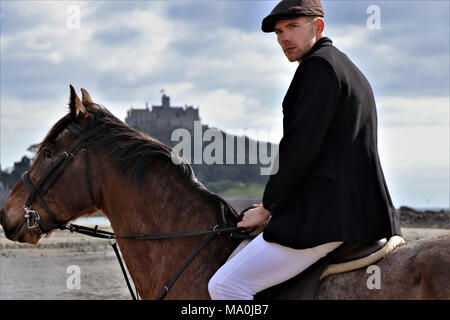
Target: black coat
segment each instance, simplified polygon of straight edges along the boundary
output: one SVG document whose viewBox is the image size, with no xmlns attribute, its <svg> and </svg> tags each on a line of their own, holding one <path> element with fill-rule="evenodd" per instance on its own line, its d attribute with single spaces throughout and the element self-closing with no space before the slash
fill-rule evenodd
<svg viewBox="0 0 450 320">
<path fill-rule="evenodd" d="M 263 206 L 272 213 L 272 217 L 263 234 L 265 240 L 298 249 L 307 248 L 334 241 L 346 241 L 367 242 L 394 235 L 401 235 L 398 215 L 390 197 L 381 166 L 377 149 L 377 120 L 375 100 L 369 83 L 365 77 L 346 55 L 333 46 L 329 37 L 320 38 L 305 56 L 297 69 L 283 102 L 283 136 L 279 145 L 278 157 L 279 165 L 277 173 L 270 176 L 263 194 Z"/>
</svg>

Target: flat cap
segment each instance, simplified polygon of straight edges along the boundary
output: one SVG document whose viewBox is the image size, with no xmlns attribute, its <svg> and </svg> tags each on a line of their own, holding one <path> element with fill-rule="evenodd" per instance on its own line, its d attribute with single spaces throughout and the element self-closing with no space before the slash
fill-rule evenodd
<svg viewBox="0 0 450 320">
<path fill-rule="evenodd" d="M 302 16 L 315 16 L 324 17 L 324 12 L 320 0 L 281 0 L 275 7 L 268 16 L 263 19 L 261 28 L 263 32 L 273 32 L 277 20 L 280 20 L 296 18 Z"/>
</svg>

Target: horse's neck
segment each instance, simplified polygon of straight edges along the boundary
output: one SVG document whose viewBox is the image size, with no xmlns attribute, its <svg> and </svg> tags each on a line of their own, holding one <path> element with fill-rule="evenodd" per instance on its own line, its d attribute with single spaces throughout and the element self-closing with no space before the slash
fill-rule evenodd
<svg viewBox="0 0 450 320">
<path fill-rule="evenodd" d="M 159 170 L 155 169 L 148 175 L 148 179 L 139 188 L 130 183 L 129 187 L 124 184 L 123 179 L 118 175 L 110 179 L 110 183 L 105 185 L 102 191 L 104 211 L 110 220 L 116 233 L 124 234 L 179 231 L 204 229 L 215 225 L 217 208 L 206 199 L 199 191 L 189 187 L 182 179 L 174 173 L 163 169 Z"/>
<path fill-rule="evenodd" d="M 102 209 L 108 217 L 116 235 L 121 236 L 143 233 L 188 231 L 207 230 L 216 224 L 216 214 L 217 206 L 209 201 L 197 190 L 190 188 L 175 174 L 171 174 L 162 168 L 148 175 L 148 180 L 140 190 L 133 186 L 125 187 L 123 181 L 118 175 L 111 178 L 102 188 Z M 184 239 L 158 240 L 118 240 L 121 251 L 133 281 L 142 297 L 147 298 L 154 298 L 183 263 L 189 254 L 194 251 L 202 240 L 202 237 L 189 237 Z M 183 278 L 177 281 L 182 287 L 184 282 L 191 283 L 200 282 L 202 290 L 198 293 L 190 293 L 190 295 L 200 294 L 201 298 L 207 298 L 207 280 L 231 252 L 234 244 L 226 242 L 222 239 L 205 249 L 206 253 L 196 258 L 191 269 L 183 273 Z M 175 290 L 170 293 L 183 296 L 186 292 L 179 293 Z M 220 247 L 219 251 L 216 246 Z"/>
</svg>

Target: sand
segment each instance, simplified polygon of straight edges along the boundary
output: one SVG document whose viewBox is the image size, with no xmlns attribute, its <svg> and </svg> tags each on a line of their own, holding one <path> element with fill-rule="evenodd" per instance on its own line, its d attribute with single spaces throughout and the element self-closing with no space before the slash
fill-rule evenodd
<svg viewBox="0 0 450 320">
<path fill-rule="evenodd" d="M 58 230 L 52 233 L 48 239 L 43 239 L 39 245 L 35 246 L 12 242 L 6 239 L 0 228 L 0 299 L 73 299 L 80 300 L 113 299 L 117 300 L 130 299 L 130 295 L 117 260 L 108 240 L 92 238 L 86 236 Z M 436 236 L 446 233 L 450 233 L 449 229 L 417 228 L 403 228 L 404 237 L 407 241 Z"/>
<path fill-rule="evenodd" d="M 43 239 L 39 245 L 35 246 L 12 242 L 6 239 L 2 232 L 0 236 L 0 299 L 129 299 L 130 295 L 114 252 L 110 246 L 108 240 L 92 238 L 86 236 L 57 230 L 47 239 Z M 73 280 L 76 275 L 79 270 L 79 289 Z"/>
</svg>

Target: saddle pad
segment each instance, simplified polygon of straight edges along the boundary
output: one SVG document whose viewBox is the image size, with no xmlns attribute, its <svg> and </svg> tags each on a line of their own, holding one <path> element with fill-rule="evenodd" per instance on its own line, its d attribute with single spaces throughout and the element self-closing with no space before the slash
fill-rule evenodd
<svg viewBox="0 0 450 320">
<path fill-rule="evenodd" d="M 399 236 L 392 236 L 388 241 L 384 247 L 377 251 L 365 257 L 347 262 L 343 263 L 335 264 L 331 264 L 327 265 L 326 269 L 321 273 L 320 279 L 322 279 L 329 275 L 351 271 L 365 267 L 371 265 L 375 263 L 383 258 L 395 249 L 398 245 L 405 243 L 404 239 Z"/>
</svg>

